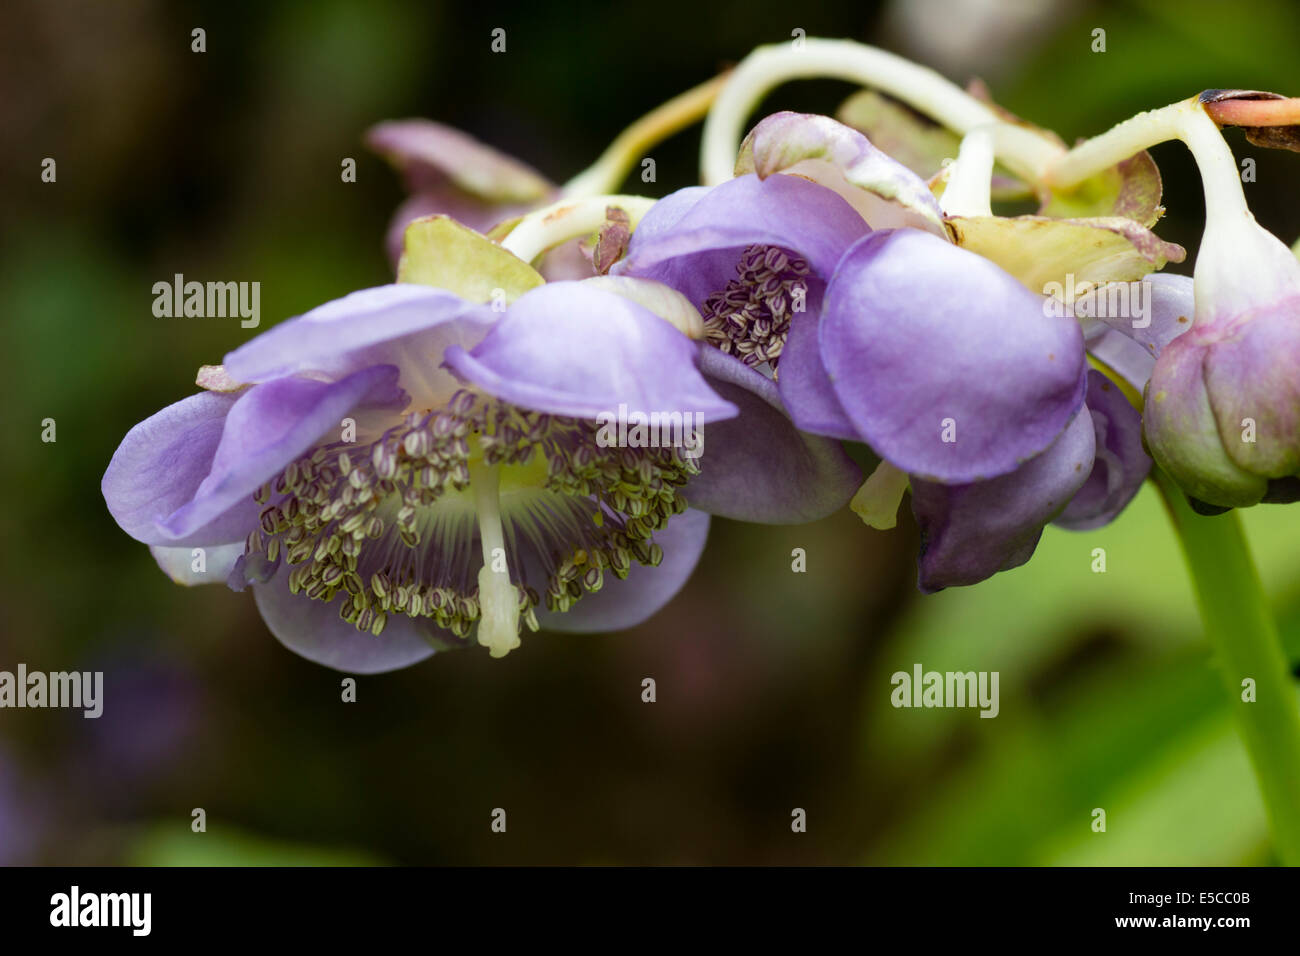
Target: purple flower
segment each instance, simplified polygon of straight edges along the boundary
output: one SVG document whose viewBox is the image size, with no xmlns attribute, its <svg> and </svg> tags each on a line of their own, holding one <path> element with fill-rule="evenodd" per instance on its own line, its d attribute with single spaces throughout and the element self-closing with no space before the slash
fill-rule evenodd
<svg viewBox="0 0 1300 956">
<path fill-rule="evenodd" d="M 920 588 L 925 591 L 976 582 L 1027 561 L 1048 521 L 1079 529 L 1098 526 L 1114 518 L 1137 492 L 1151 465 L 1141 445 L 1141 417 L 1113 381 L 1096 371 L 1085 372 L 1082 334 L 1073 317 L 1044 314 L 1043 301 L 989 262 L 917 231 L 880 232 L 857 244 L 841 262 L 823 311 L 823 357 L 839 402 L 859 433 L 890 466 L 911 475 L 912 509 L 923 537 L 918 563 Z"/>
<path fill-rule="evenodd" d="M 919 581 L 923 590 L 974 582 L 1026 560 L 1047 522 L 1058 517 L 1068 527 L 1089 527 L 1108 521 L 1132 498 L 1150 466 L 1140 441 L 1140 418 L 1117 387 L 1099 373 L 1087 374 L 1081 326 L 1068 311 L 1047 309 L 1045 297 L 992 261 L 951 242 L 933 197 L 920 178 L 876 149 L 860 134 L 824 117 L 779 114 L 760 123 L 745 142 L 736 178 L 711 189 L 686 189 L 667 197 L 644 217 L 616 273 L 652 278 L 675 287 L 701 306 L 710 342 L 729 357 L 770 374 L 798 427 L 813 433 L 868 444 L 883 462 L 853 504 L 869 523 L 887 527 L 908 483 L 924 537 Z M 1107 250 L 1152 245 L 1154 252 L 1113 256 L 1126 269 L 1146 269 L 1166 251 L 1106 219 Z M 1074 223 L 1053 235 L 1055 255 L 1092 226 Z M 1018 242 L 1034 225 L 1005 234 Z"/>
<path fill-rule="evenodd" d="M 303 656 L 339 669 L 367 673 L 407 666 L 442 648 L 467 645 L 471 632 L 498 657 L 518 644 L 518 622 L 564 630 L 602 630 L 631 626 L 652 614 L 678 590 L 701 556 L 711 512 L 759 520 L 809 520 L 842 506 L 861 476 L 834 443 L 802 436 L 790 425 L 765 379 L 722 374 L 713 388 L 699 367 L 699 346 L 641 304 L 584 283 L 545 284 L 522 295 L 502 314 L 443 289 L 403 283 L 356 292 L 272 329 L 226 356 L 223 372 L 201 376 L 215 387 L 170 406 L 132 429 L 115 454 L 102 483 L 108 507 L 124 531 L 152 546 L 161 566 L 183 582 L 226 580 L 235 590 L 251 584 L 259 610 L 276 637 Z M 687 446 L 611 447 L 601 440 L 596 419 L 621 405 L 648 413 L 691 413 L 708 434 L 707 450 L 696 461 Z"/>
<path fill-rule="evenodd" d="M 1120 314 L 1126 310 L 1108 309 L 1106 315 L 1086 319 L 1081 323 L 1089 354 L 1110 368 L 1140 396 L 1152 374 L 1158 354 L 1175 338 L 1190 329 L 1193 312 L 1193 280 L 1185 276 L 1170 274 L 1154 274 L 1117 290 L 1111 285 L 1100 287 L 1094 296 L 1097 301 L 1110 298 L 1114 290 L 1117 300 L 1145 304 L 1143 316 L 1131 316 Z"/>
<path fill-rule="evenodd" d="M 869 443 L 882 457 L 908 473 L 944 482 L 966 482 L 1004 474 L 1051 444 L 1080 407 L 1084 393 L 1082 336 L 1072 317 L 1044 317 L 1043 300 L 993 263 L 919 228 L 876 231 L 840 193 L 795 175 L 747 174 L 712 189 L 685 189 L 658 203 L 643 219 L 617 272 L 664 281 L 701 306 L 709 342 L 748 365 L 770 369 L 795 422 L 809 432 Z M 929 196 L 919 177 L 871 148 L 862 135 L 844 128 L 866 160 L 845 159 L 842 148 L 833 158 L 854 168 L 870 163 L 877 183 L 891 174 L 890 195 Z M 892 205 L 857 188 L 877 205 Z M 922 199 L 911 198 L 907 208 L 925 205 Z"/>
<path fill-rule="evenodd" d="M 946 587 L 978 583 L 996 573 L 1023 565 L 1032 555 L 1045 525 L 1052 522 L 1075 531 L 1101 526 L 1114 519 L 1138 491 L 1152 464 L 1142 447 L 1140 415 L 1112 380 L 1093 369 L 1087 372 L 1087 401 L 1051 446 L 1006 475 L 967 484 L 944 484 L 912 478 L 912 510 L 923 537 L 918 562 L 918 586 L 930 593 Z"/>
<path fill-rule="evenodd" d="M 840 435 L 864 439 L 887 461 L 910 474 L 933 481 L 964 483 L 1005 475 L 1053 444 L 1081 407 L 1085 390 L 1083 337 L 1073 317 L 1044 315 L 1043 300 L 995 265 L 970 252 L 917 230 L 875 232 L 849 249 L 839 263 L 821 315 L 819 336 L 826 373 L 823 402 L 829 408 L 832 397 L 842 411 Z"/>
<path fill-rule="evenodd" d="M 1084 408 L 1050 448 L 1003 477 L 962 486 L 912 480 L 912 509 L 924 537 L 918 563 L 921 588 L 929 592 L 946 586 L 975 583 L 998 571 L 1018 567 L 1030 558 L 1045 524 L 1050 523 L 1072 530 L 1088 530 L 1111 522 L 1135 496 L 1153 464 L 1143 444 L 1141 416 L 1136 406 L 1162 347 L 1187 329 L 1192 297 L 1190 278 L 1174 275 L 1151 275 L 1114 296 L 1109 286 L 1100 288 L 1097 297 L 1145 304 L 1144 316 L 1119 316 L 1116 311 L 1081 323 L 1092 359 L 1111 369 L 1110 377 L 1090 368 Z"/>
<path fill-rule="evenodd" d="M 836 407 L 828 413 L 822 406 L 826 378 L 817 343 L 818 317 L 828 281 L 845 251 L 871 229 L 858 213 L 835 192 L 798 177 L 781 175 L 762 180 L 750 173 L 712 188 L 692 187 L 670 195 L 650 209 L 632 236 L 627 258 L 614 267 L 614 273 L 658 280 L 678 290 L 699 307 L 705 322 L 706 342 L 749 367 L 771 371 L 795 422 L 805 431 L 849 438 Z"/>
</svg>

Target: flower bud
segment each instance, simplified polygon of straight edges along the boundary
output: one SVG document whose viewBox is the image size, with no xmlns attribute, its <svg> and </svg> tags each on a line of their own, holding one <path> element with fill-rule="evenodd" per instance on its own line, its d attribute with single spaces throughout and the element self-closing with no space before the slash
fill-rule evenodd
<svg viewBox="0 0 1300 956">
<path fill-rule="evenodd" d="M 1191 329 L 1168 344 L 1158 357 L 1146 392 L 1145 437 L 1153 457 L 1191 495 L 1211 504 L 1227 507 L 1255 505 L 1269 494 L 1270 481 L 1300 475 L 1300 263 L 1287 247 L 1243 212 L 1210 218 L 1194 275 L 1195 310 Z"/>
</svg>

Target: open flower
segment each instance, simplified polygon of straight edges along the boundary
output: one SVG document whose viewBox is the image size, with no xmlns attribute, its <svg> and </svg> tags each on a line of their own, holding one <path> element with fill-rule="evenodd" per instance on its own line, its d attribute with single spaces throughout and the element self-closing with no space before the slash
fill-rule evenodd
<svg viewBox="0 0 1300 956">
<path fill-rule="evenodd" d="M 825 379 L 817 342 L 817 320 L 825 290 L 837 262 L 851 244 L 871 230 L 861 216 L 834 192 L 795 176 L 776 176 L 764 181 L 750 173 L 709 189 L 695 186 L 670 195 L 652 207 L 632 236 L 627 257 L 613 268 L 616 274 L 654 279 L 677 289 L 699 308 L 705 323 L 705 342 L 747 366 L 770 371 L 797 425 L 812 433 L 835 434 L 822 420 L 821 409 L 814 404 Z"/>
<path fill-rule="evenodd" d="M 211 389 L 170 406 L 131 430 L 113 457 L 102 483 L 109 509 L 126 532 L 151 546 L 161 566 L 185 582 L 226 579 L 237 590 L 248 584 L 271 631 L 295 652 L 344 671 L 375 672 L 411 664 L 441 648 L 466 645 L 472 633 L 498 657 L 518 645 L 520 619 L 533 629 L 602 630 L 631 626 L 653 613 L 678 590 L 700 557 L 711 512 L 758 520 L 809 520 L 842 506 L 861 476 L 836 446 L 797 434 L 763 380 L 719 376 L 716 391 L 697 368 L 698 346 L 670 323 L 628 298 L 585 283 L 561 282 L 532 287 L 501 313 L 447 290 L 404 283 L 356 292 L 270 330 L 228 355 L 223 366 L 199 376 Z M 708 450 L 697 458 L 683 444 L 622 447 L 601 440 L 597 419 L 621 405 L 641 412 L 689 412 L 708 433 Z M 195 548 L 205 548 L 206 573 L 198 577 L 184 569 Z M 726 427 L 740 413 L 744 427 Z"/>
<path fill-rule="evenodd" d="M 1139 223 L 1126 220 L 966 217 L 957 229 L 919 177 L 875 148 L 864 136 L 827 118 L 786 113 L 759 122 L 742 147 L 736 178 L 711 189 L 687 189 L 666 198 L 645 216 L 617 272 L 665 281 L 701 305 L 711 344 L 774 377 L 794 420 L 804 430 L 870 445 L 883 463 L 855 500 L 854 508 L 876 527 L 891 526 L 904 489 L 913 485 L 913 509 L 927 538 L 920 567 L 923 590 L 973 582 L 1026 559 L 1048 520 L 1080 528 L 1109 520 L 1134 494 L 1151 465 L 1140 444 L 1140 419 L 1116 386 L 1099 373 L 1086 374 L 1084 334 L 1068 309 L 1046 309 L 1042 283 L 1070 262 L 1088 284 L 1141 276 L 1182 252 L 1162 245 Z M 1010 264 L 1035 262 L 1037 271 L 1022 276 L 963 246 L 967 240 Z M 1033 242 L 1050 240 L 1052 257 L 1047 269 L 1027 253 Z M 980 501 L 1009 505 L 998 514 Z"/>
</svg>

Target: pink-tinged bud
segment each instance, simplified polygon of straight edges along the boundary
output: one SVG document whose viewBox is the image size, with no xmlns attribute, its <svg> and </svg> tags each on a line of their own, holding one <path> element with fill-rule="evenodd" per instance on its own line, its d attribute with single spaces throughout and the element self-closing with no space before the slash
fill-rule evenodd
<svg viewBox="0 0 1300 956">
<path fill-rule="evenodd" d="M 1270 481 L 1300 475 L 1300 262 L 1283 243 L 1258 225 L 1248 211 L 1212 209 L 1194 275 L 1195 311 L 1191 330 L 1170 342 L 1158 357 L 1146 392 L 1145 437 L 1153 457 L 1193 498 L 1224 507 L 1253 505 L 1268 495 Z"/>
</svg>

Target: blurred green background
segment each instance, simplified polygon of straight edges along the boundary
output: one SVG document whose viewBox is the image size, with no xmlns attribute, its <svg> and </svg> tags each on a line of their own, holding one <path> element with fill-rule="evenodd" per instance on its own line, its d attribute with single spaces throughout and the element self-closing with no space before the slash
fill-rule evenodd
<svg viewBox="0 0 1300 956">
<path fill-rule="evenodd" d="M 0 276 L 5 332 L 0 358 L 6 446 L 0 477 L 0 669 L 104 670 L 106 705 L 97 722 L 66 711 L 0 710 L 0 863 L 615 863 L 1240 864 L 1272 861 L 1262 807 L 1200 633 L 1183 566 L 1155 495 L 1147 489 L 1112 528 L 1077 535 L 1049 529 L 1032 563 L 978 587 L 922 598 L 914 591 L 915 526 L 873 533 L 848 512 L 811 526 L 773 529 L 718 521 L 696 577 L 664 611 L 636 630 L 611 636 L 537 635 L 501 662 L 476 651 L 438 656 L 405 672 L 360 679 L 357 703 L 340 702 L 340 675 L 293 656 L 266 632 L 247 594 L 175 587 L 106 514 L 98 481 L 128 427 L 193 390 L 194 373 L 255 333 L 229 319 L 155 319 L 151 286 L 172 276 L 261 282 L 263 326 L 391 276 L 380 240 L 402 190 L 392 172 L 359 144 L 365 127 L 385 117 L 426 116 L 461 127 L 562 181 L 582 169 L 631 119 L 761 44 L 806 34 L 860 38 L 918 58 L 960 81 L 980 75 L 1003 105 L 1071 140 L 1208 87 L 1300 91 L 1300 8 L 1292 3 L 829 2 L 811 6 L 766 2 L 519 5 L 323 1 L 298 3 L 20 0 L 8 4 L 0 44 Z M 1244 516 L 1294 662 L 1300 658 L 1300 509 L 1262 506 Z M 927 669 L 1000 671 L 1001 716 L 982 721 L 973 710 L 893 710 L 889 675 L 919 662 Z M 1233 149 L 1258 161 L 1248 196 L 1259 220 L 1290 243 L 1300 234 L 1299 156 L 1256 149 L 1230 131 Z M 1179 145 L 1157 147 L 1170 212 L 1157 231 L 1195 251 L 1203 205 L 1192 162 Z M 659 195 L 694 181 L 698 129 L 656 148 Z M 831 112 L 852 88 L 822 80 L 781 88 L 767 106 Z M 492 28 L 507 29 L 507 53 L 489 52 Z M 340 182 L 342 158 L 358 160 L 358 182 Z M 57 159 L 57 183 L 40 182 L 42 158 Z M 807 549 L 807 573 L 791 573 L 792 548 Z M 207 30 L 207 53 L 190 52 L 192 28 Z M 508 833 L 490 832 L 495 807 L 508 810 Z M 641 702 L 642 678 L 657 680 L 658 702 Z M 40 442 L 45 417 L 57 419 L 57 443 Z M 807 833 L 790 831 L 794 807 L 807 810 Z M 1107 833 L 1091 832 L 1094 807 L 1107 810 Z M 190 832 L 195 807 L 207 811 L 207 833 Z M 1107 573 L 1090 571 L 1096 547 L 1107 549 Z M 1107 52 L 1091 53 L 1094 28 L 1106 29 Z"/>
</svg>

